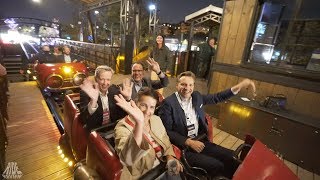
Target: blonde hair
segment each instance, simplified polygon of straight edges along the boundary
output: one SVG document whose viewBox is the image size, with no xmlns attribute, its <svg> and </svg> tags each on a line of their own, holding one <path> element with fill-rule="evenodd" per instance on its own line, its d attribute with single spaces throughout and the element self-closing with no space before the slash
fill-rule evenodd
<svg viewBox="0 0 320 180">
<path fill-rule="evenodd" d="M 112 76 L 114 74 L 114 70 L 110 67 L 106 65 L 100 65 L 102 66 L 98 66 L 95 71 L 95 76 L 94 74 L 95 79 L 100 77 L 100 74 L 105 71 L 108 71 L 112 73 Z"/>
</svg>

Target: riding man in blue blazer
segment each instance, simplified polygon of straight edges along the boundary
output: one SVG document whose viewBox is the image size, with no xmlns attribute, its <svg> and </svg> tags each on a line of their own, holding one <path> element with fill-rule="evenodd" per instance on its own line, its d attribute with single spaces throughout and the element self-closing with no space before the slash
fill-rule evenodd
<svg viewBox="0 0 320 180">
<path fill-rule="evenodd" d="M 177 91 L 165 99 L 159 110 L 159 115 L 161 118 L 165 127 L 171 143 L 182 149 L 187 147 L 186 156 L 187 161 L 191 166 L 200 167 L 206 170 L 212 177 L 222 175 L 231 178 L 239 164 L 232 157 L 232 151 L 216 144 L 210 142 L 207 138 L 202 140 L 194 140 L 193 138 L 203 134 L 207 134 L 208 128 L 205 118 L 204 104 L 216 104 L 224 101 L 235 95 L 243 88 L 250 86 L 252 87 L 255 93 L 255 86 L 252 80 L 246 79 L 229 89 L 215 94 L 203 95 L 196 91 L 194 91 L 195 76 L 192 72 L 188 71 L 182 73 L 178 76 Z"/>
</svg>

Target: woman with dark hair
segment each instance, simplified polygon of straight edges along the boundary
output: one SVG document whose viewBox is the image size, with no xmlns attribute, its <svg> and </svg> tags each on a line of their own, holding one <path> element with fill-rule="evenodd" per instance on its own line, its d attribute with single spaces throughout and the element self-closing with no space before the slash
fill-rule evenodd
<svg viewBox="0 0 320 180">
<path fill-rule="evenodd" d="M 134 101 L 128 102 L 124 99 L 122 95 L 116 95 L 115 99 L 118 105 L 130 115 L 119 121 L 115 128 L 115 149 L 124 167 L 121 175 L 121 179 L 137 179 L 158 165 L 162 162 L 166 162 L 168 167 L 172 167 L 170 166 L 175 163 L 175 168 L 169 168 L 168 173 L 166 173 L 159 179 L 180 179 L 179 172 L 182 171 L 182 167 L 178 160 L 174 158 L 175 155 L 168 136 L 160 118 L 154 114 L 157 102 L 159 98 L 157 93 L 149 88 L 145 87 L 140 90 L 136 99 L 136 104 Z"/>
<path fill-rule="evenodd" d="M 161 71 L 168 74 L 169 73 L 171 72 L 172 66 L 172 57 L 171 53 L 169 49 L 165 44 L 165 40 L 163 35 L 158 35 L 156 38 L 156 44 L 155 44 L 151 53 L 150 56 L 152 58 L 159 63 Z"/>
</svg>

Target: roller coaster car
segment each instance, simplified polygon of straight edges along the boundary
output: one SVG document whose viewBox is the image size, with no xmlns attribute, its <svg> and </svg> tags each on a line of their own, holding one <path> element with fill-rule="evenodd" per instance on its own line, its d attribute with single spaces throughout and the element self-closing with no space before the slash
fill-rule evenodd
<svg viewBox="0 0 320 180">
<path fill-rule="evenodd" d="M 47 90 L 52 92 L 64 90 L 69 89 L 77 88 L 88 75 L 88 72 L 86 66 L 82 63 L 58 63 L 54 64 L 39 64 L 35 66 L 36 78 L 39 85 L 41 89 L 47 89 Z"/>
<path fill-rule="evenodd" d="M 60 145 L 65 146 L 67 144 L 71 150 L 71 154 L 78 163 L 76 164 L 74 172 L 74 179 L 88 179 L 92 178 L 103 179 L 119 179 L 122 171 L 122 165 L 114 149 L 114 144 L 113 129 L 116 124 L 109 124 L 93 131 L 89 134 L 85 128 L 83 123 L 79 117 L 79 110 L 77 106 L 79 103 L 79 93 L 74 94 L 70 94 L 65 97 L 65 116 L 64 120 L 65 132 L 60 139 Z M 287 179 L 294 180 L 298 179 L 284 163 L 270 150 L 258 140 L 257 140 L 252 136 L 246 135 L 244 144 L 240 145 L 234 152 L 234 158 L 241 163 L 233 177 L 234 180 L 254 180 L 259 179 L 263 180 L 268 179 Z M 209 179 L 205 171 L 200 168 L 189 166 L 184 156 L 184 151 L 174 147 L 174 150 L 178 159 L 180 159 L 184 166 L 185 177 L 188 179 Z M 208 133 L 210 141 L 212 141 L 213 130 L 210 118 L 207 114 L 206 118 L 208 123 L 209 131 Z M 150 179 L 150 177 L 157 177 L 159 171 L 151 171 L 144 175 L 145 179 Z"/>
</svg>

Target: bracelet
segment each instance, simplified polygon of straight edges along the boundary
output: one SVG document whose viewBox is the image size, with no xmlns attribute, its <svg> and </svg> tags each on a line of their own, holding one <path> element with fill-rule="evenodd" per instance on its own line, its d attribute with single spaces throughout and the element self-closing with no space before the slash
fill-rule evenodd
<svg viewBox="0 0 320 180">
<path fill-rule="evenodd" d="M 125 100 L 128 102 L 132 101 L 131 100 L 131 97 L 129 100 Z"/>
<path fill-rule="evenodd" d="M 159 75 L 162 73 L 161 69 L 159 73 L 156 74 Z"/>
</svg>

